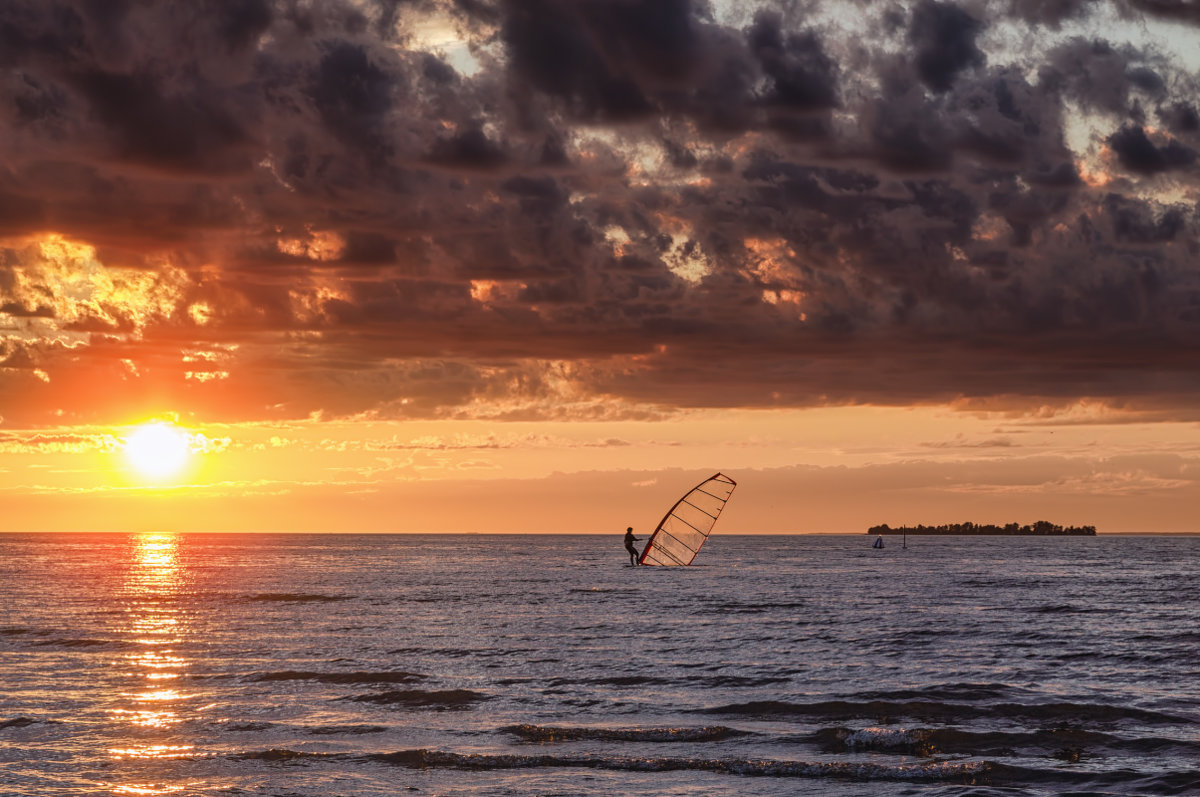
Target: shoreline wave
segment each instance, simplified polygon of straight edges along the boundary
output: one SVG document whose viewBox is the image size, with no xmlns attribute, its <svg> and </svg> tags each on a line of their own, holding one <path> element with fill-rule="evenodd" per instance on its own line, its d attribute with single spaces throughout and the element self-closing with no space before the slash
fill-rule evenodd
<svg viewBox="0 0 1200 797">
<path fill-rule="evenodd" d="M 886 720 L 900 717 L 941 721 L 956 721 L 993 718 L 1069 722 L 1118 722 L 1124 720 L 1163 725 L 1192 724 L 1192 720 L 1186 717 L 1152 710 L 1102 704 L 1061 702 L 1034 704 L 1006 703 L 978 705 L 924 700 L 898 701 L 870 700 L 866 701 L 834 700 L 800 703 L 786 701 L 764 700 L 729 704 L 696 710 L 697 713 L 716 715 L 788 717 L 813 717 Z"/>
<path fill-rule="evenodd" d="M 312 681 L 331 684 L 412 683 L 428 679 L 424 674 L 401 671 L 378 671 L 319 672 L 315 671 L 284 670 L 254 674 L 246 678 L 251 682 L 301 681 Z"/>
<path fill-rule="evenodd" d="M 330 595 L 311 593 L 261 593 L 243 596 L 241 600 L 245 602 L 271 602 L 294 603 L 323 603 L 353 600 L 355 596 Z"/>
<path fill-rule="evenodd" d="M 526 741 L 539 743 L 584 741 L 681 742 L 716 741 L 746 735 L 746 732 L 723 726 L 684 727 L 618 728 L 608 728 L 573 726 L 545 726 L 529 724 L 503 726 L 499 730 Z"/>
<path fill-rule="evenodd" d="M 488 695 L 472 690 L 463 689 L 441 690 L 396 690 L 345 697 L 341 699 L 357 702 L 431 709 L 436 710 L 456 710 L 467 709 L 479 702 L 490 699 Z"/>
<path fill-rule="evenodd" d="M 1145 753 L 1172 750 L 1187 754 L 1200 755 L 1200 741 L 1155 737 L 1128 738 L 1099 731 L 1068 727 L 1040 728 L 1027 731 L 969 731 L 956 728 L 901 728 L 871 727 L 858 729 L 837 727 L 822 729 L 797 741 L 815 744 L 824 752 L 835 753 L 873 750 L 927 756 L 942 754 L 981 756 L 1010 756 L 1021 750 L 1068 760 L 1077 760 L 1100 752 Z"/>
<path fill-rule="evenodd" d="M 765 759 L 637 757 L 622 757 L 583 755 L 542 755 L 457 753 L 419 749 L 367 755 L 367 759 L 381 763 L 415 769 L 506 770 L 511 769 L 560 768 L 596 769 L 639 772 L 700 771 L 734 775 L 788 778 L 838 778 L 862 781 L 899 781 L 979 784 L 985 781 L 994 765 L 987 761 L 941 762 L 891 765 L 855 762 L 815 762 Z"/>
</svg>

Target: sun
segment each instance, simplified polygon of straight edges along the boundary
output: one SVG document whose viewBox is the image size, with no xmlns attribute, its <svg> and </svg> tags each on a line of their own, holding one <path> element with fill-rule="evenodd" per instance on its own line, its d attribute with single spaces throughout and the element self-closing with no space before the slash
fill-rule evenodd
<svg viewBox="0 0 1200 797">
<path fill-rule="evenodd" d="M 165 480 L 179 473 L 187 463 L 191 455 L 188 434 L 172 425 L 162 422 L 152 422 L 136 427 L 125 441 L 124 454 L 129 463 L 144 477 L 155 480 Z"/>
</svg>

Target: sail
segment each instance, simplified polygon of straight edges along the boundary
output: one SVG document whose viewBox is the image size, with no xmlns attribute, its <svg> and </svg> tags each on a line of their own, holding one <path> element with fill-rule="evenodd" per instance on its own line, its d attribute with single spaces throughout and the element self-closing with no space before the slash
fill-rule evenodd
<svg viewBox="0 0 1200 797">
<path fill-rule="evenodd" d="M 689 565 L 708 537 L 736 485 L 736 481 L 718 472 L 694 488 L 682 497 L 667 513 L 650 538 L 639 560 L 642 565 L 684 566 Z"/>
</svg>

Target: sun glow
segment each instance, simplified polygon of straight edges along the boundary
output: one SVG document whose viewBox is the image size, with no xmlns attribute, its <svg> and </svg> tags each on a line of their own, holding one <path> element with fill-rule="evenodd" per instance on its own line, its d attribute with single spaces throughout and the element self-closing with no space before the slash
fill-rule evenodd
<svg viewBox="0 0 1200 797">
<path fill-rule="evenodd" d="M 187 463 L 191 455 L 189 439 L 185 432 L 167 423 L 155 422 L 138 426 L 128 437 L 124 446 L 125 457 L 135 470 L 144 477 L 155 480 L 165 480 L 177 475 Z"/>
</svg>

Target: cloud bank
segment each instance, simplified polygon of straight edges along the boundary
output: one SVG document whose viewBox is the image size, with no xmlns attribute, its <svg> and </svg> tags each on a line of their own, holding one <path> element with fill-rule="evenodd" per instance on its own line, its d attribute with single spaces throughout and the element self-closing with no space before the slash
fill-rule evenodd
<svg viewBox="0 0 1200 797">
<path fill-rule="evenodd" d="M 1193 355 L 1200 343 L 1196 202 L 1200 129 L 1195 72 L 1170 45 L 1127 37 L 1140 24 L 1193 42 L 1200 19 L 1190 2 L 819 2 L 730 6 L 689 0 L 237 0 L 166 4 L 72 0 L 13 0 L 0 7 L 0 421 L 8 427 L 119 420 L 162 408 L 210 420 L 328 417 L 652 418 L 681 407 L 807 406 L 831 403 L 1070 402 L 1080 398 L 1184 410 L 1200 388 Z"/>
</svg>

